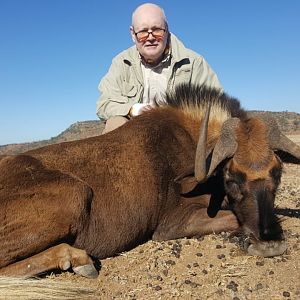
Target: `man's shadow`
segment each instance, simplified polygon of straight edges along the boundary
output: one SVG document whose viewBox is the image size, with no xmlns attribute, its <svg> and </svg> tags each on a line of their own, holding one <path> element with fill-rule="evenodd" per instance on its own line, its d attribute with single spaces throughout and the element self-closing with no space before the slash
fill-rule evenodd
<svg viewBox="0 0 300 300">
<path fill-rule="evenodd" d="M 275 208 L 275 213 L 278 215 L 289 217 L 296 218 L 300 219 L 300 209 L 281 208 Z"/>
</svg>

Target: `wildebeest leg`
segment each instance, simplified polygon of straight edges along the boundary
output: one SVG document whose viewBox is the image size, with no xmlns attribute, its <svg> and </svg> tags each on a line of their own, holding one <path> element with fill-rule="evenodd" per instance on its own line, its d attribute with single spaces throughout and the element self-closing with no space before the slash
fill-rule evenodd
<svg viewBox="0 0 300 300">
<path fill-rule="evenodd" d="M 95 278 L 99 275 L 95 268 L 92 260 L 87 254 L 84 250 L 78 249 L 71 246 L 67 244 L 60 244 L 46 250 L 33 256 L 0 269 L 0 276 L 29 277 L 39 274 L 46 271 L 57 269 L 66 270 L 72 267 L 73 271 L 78 274 L 90 278 Z"/>
<path fill-rule="evenodd" d="M 48 248 L 64 243 L 74 244 L 79 234 L 84 234 L 85 225 L 87 227 L 92 197 L 92 189 L 80 180 L 58 170 L 51 170 L 46 168 L 37 160 L 31 157 L 23 155 L 23 156 L 10 157 L 2 159 L 0 165 L 0 267 L 1 272 L 21 274 L 28 276 L 35 274 L 34 270 L 40 270 L 35 264 L 41 261 L 41 272 L 48 263 L 49 267 L 60 266 L 55 259 L 50 263 L 51 258 L 59 249 L 64 255 L 70 251 L 70 263 L 77 268 L 81 260 L 86 264 L 90 264 L 90 260 L 87 258 L 76 260 L 74 251 L 65 250 L 67 246 L 55 248 L 49 252 Z M 25 260 L 25 263 L 17 262 L 35 256 L 33 266 Z M 67 266 L 63 264 L 63 270 Z"/>
<path fill-rule="evenodd" d="M 163 217 L 152 237 L 155 240 L 166 240 L 187 237 L 201 236 L 206 234 L 222 232 L 223 231 L 233 231 L 238 229 L 239 225 L 235 215 L 231 211 L 221 210 L 218 213 L 214 218 L 210 218 L 207 214 L 207 207 L 209 200 L 206 195 L 193 198 L 186 199 L 182 197 L 178 205 L 171 211 L 167 212 Z"/>
</svg>

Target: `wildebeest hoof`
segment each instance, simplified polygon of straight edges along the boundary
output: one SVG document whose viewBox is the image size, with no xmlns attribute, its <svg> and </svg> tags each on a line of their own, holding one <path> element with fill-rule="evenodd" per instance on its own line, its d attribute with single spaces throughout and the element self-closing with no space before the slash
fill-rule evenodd
<svg viewBox="0 0 300 300">
<path fill-rule="evenodd" d="M 287 247 L 287 244 L 283 241 L 271 241 L 267 242 L 258 242 L 251 244 L 250 245 L 247 250 L 248 254 L 256 256 L 269 257 L 277 256 L 282 254 L 286 251 Z"/>
<path fill-rule="evenodd" d="M 88 265 L 76 266 L 78 267 L 73 267 L 73 271 L 77 274 L 87 278 L 97 278 L 98 276 L 98 272 L 94 266 L 93 264 L 86 264 Z"/>
</svg>

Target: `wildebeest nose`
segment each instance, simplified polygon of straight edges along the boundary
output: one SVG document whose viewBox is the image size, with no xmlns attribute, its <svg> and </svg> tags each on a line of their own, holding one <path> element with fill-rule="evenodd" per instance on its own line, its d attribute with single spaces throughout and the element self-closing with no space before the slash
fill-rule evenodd
<svg viewBox="0 0 300 300">
<path fill-rule="evenodd" d="M 258 256 L 266 257 L 270 257 L 277 256 L 282 254 L 286 251 L 287 247 L 287 244 L 283 241 L 271 241 L 267 242 L 258 242 L 250 245 L 247 250 L 248 254 Z"/>
</svg>

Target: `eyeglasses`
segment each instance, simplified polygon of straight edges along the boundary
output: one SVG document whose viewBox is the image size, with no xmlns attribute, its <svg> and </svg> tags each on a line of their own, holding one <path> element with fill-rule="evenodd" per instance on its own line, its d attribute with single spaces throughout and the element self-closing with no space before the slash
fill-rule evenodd
<svg viewBox="0 0 300 300">
<path fill-rule="evenodd" d="M 135 36 L 136 36 L 138 41 L 141 42 L 145 42 L 148 38 L 151 33 L 153 37 L 159 40 L 163 38 L 166 31 L 166 29 L 160 28 L 155 28 L 153 29 L 148 29 L 142 30 L 138 32 L 134 32 Z"/>
</svg>

